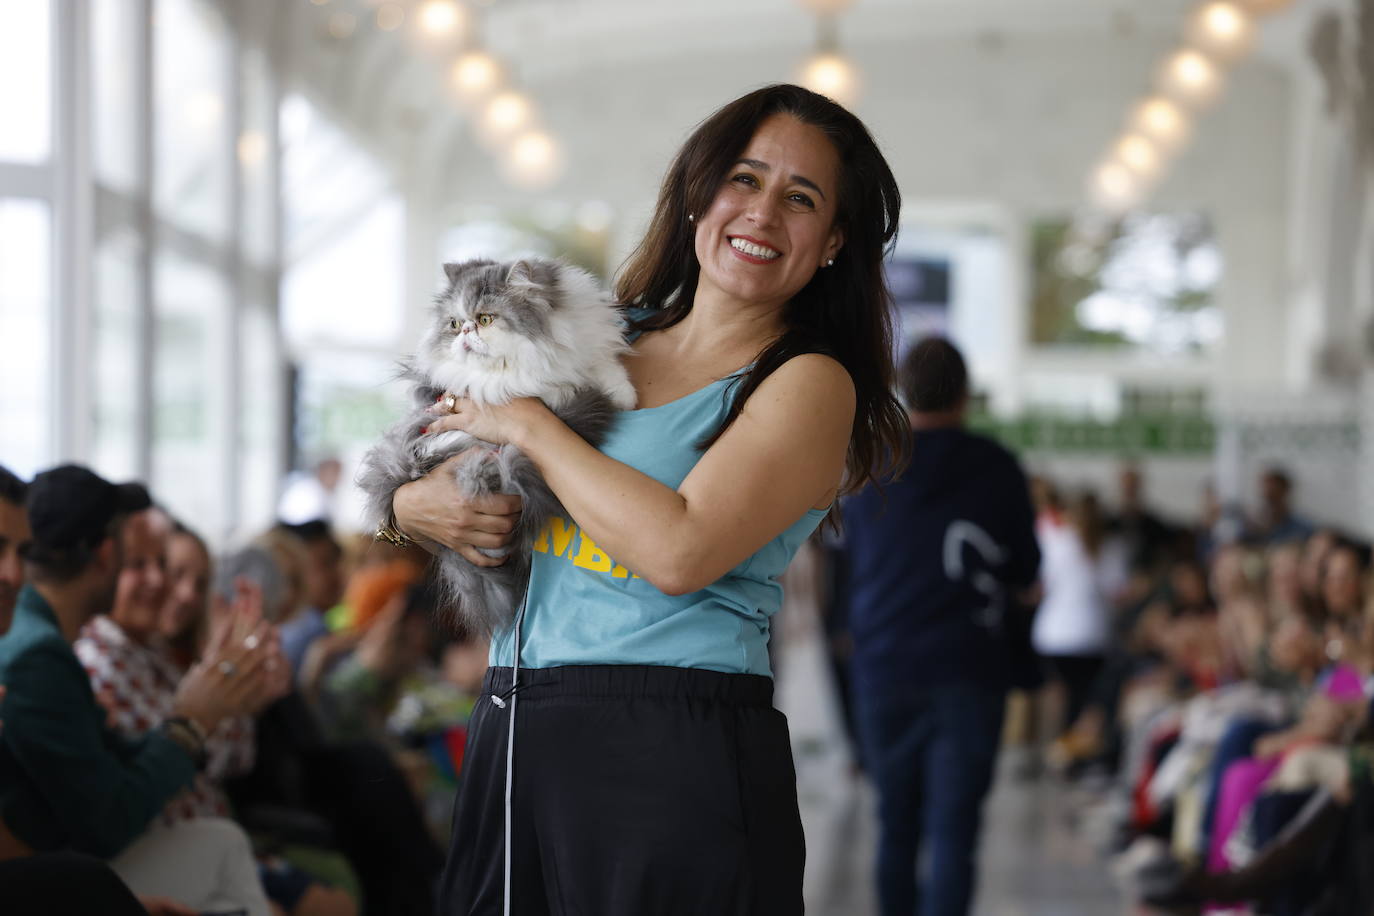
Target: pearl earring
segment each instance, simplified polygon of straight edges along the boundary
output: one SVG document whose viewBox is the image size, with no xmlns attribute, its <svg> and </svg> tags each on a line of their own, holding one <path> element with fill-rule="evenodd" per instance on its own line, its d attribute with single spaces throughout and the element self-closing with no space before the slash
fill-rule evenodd
<svg viewBox="0 0 1374 916">
<path fill-rule="evenodd" d="M 689 213 L 687 217 L 688 222 L 690 222 L 694 223 L 695 219 L 695 215 Z"/>
<path fill-rule="evenodd" d="M 835 263 L 833 258 L 829 258 L 826 262 L 824 266 L 829 267 Z"/>
</svg>

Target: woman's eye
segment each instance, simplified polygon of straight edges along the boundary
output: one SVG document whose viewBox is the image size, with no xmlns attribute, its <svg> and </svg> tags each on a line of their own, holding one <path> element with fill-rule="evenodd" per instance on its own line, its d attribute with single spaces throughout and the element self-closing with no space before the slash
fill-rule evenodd
<svg viewBox="0 0 1374 916">
<path fill-rule="evenodd" d="M 757 186 L 757 181 L 755 177 L 746 173 L 742 173 L 733 177 L 731 181 L 744 183 L 753 186 Z"/>
<path fill-rule="evenodd" d="M 814 209 L 815 205 L 813 200 L 808 196 L 802 193 L 795 193 L 789 196 L 789 199 L 793 201 L 801 204 L 806 207 Z"/>
<path fill-rule="evenodd" d="M 482 326 L 488 326 L 495 320 L 495 316 L 491 314 L 479 314 L 477 317 L 477 323 Z"/>
</svg>

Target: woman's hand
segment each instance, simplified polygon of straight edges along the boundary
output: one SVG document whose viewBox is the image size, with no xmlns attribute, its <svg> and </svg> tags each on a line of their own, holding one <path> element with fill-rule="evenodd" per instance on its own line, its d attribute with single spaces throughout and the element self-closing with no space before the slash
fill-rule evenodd
<svg viewBox="0 0 1374 916">
<path fill-rule="evenodd" d="M 448 547 L 479 567 L 490 567 L 502 565 L 506 559 L 488 557 L 476 548 L 501 548 L 507 545 L 519 519 L 522 503 L 519 496 L 500 494 L 468 499 L 455 486 L 455 472 L 459 463 L 469 460 L 484 460 L 484 449 L 474 448 L 446 460 L 424 477 L 401 486 L 393 495 L 393 516 L 401 532 L 416 540 L 433 542 Z"/>
<path fill-rule="evenodd" d="M 519 398 L 502 405 L 478 405 L 466 398 L 446 394 L 431 410 L 442 415 L 427 426 L 427 434 L 458 430 L 462 430 L 479 439 L 494 444 L 518 443 L 541 414 L 548 414 L 548 408 L 538 398 Z"/>
</svg>

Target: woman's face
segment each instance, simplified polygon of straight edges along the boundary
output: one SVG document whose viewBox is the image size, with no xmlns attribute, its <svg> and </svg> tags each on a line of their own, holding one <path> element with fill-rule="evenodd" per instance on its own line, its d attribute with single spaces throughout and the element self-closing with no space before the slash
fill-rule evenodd
<svg viewBox="0 0 1374 916">
<path fill-rule="evenodd" d="M 840 163 L 835 147 L 821 130 L 783 113 L 764 120 L 736 163 L 732 165 L 709 208 L 696 218 L 695 251 L 701 266 L 698 294 L 722 295 L 741 303 L 780 306 L 801 290 L 824 263 L 835 256 L 843 241 L 835 227 Z"/>
<path fill-rule="evenodd" d="M 1341 616 L 1352 616 L 1362 611 L 1363 599 L 1361 578 L 1362 574 L 1357 554 L 1348 548 L 1338 548 L 1327 557 L 1322 583 L 1322 597 L 1329 614 Z"/>
<path fill-rule="evenodd" d="M 163 637 L 172 640 L 180 638 L 201 618 L 207 608 L 209 584 L 209 560 L 197 540 L 184 534 L 174 534 L 169 541 L 167 549 L 167 567 L 168 591 L 159 619 L 158 628 Z"/>
<path fill-rule="evenodd" d="M 165 516 L 154 508 L 132 514 L 124 523 L 121 532 L 122 564 L 117 577 L 115 596 L 109 615 L 132 640 L 144 642 L 157 628 L 159 614 L 165 599 L 167 583 L 164 552 L 170 526 Z"/>
<path fill-rule="evenodd" d="M 1301 584 L 1304 592 L 1313 597 L 1318 596 L 1321 584 L 1323 566 L 1328 555 L 1335 545 L 1335 537 L 1330 531 L 1318 531 L 1309 538 L 1304 548 L 1300 569 Z"/>
</svg>

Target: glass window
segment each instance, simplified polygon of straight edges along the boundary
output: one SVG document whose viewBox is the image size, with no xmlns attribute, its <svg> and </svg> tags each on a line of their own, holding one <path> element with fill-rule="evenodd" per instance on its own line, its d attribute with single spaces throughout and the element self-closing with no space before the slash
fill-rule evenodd
<svg viewBox="0 0 1374 916">
<path fill-rule="evenodd" d="M 134 230 L 126 227 L 115 231 L 99 243 L 95 256 L 95 278 L 92 347 L 94 429 L 92 439 L 92 465 L 110 479 L 128 479 L 137 475 L 137 417 L 139 396 L 135 361 L 137 354 L 140 238 Z"/>
<path fill-rule="evenodd" d="M 333 520 L 340 528 L 357 530 L 362 524 L 364 497 L 361 490 L 352 483 L 363 456 L 385 429 L 402 416 L 406 408 L 407 385 L 396 379 L 394 355 L 318 350 L 300 368 L 296 395 L 297 425 L 294 432 L 299 466 L 308 468 L 327 456 L 340 459 L 342 470 L 339 487 L 332 500 Z"/>
<path fill-rule="evenodd" d="M 0 34 L 0 101 L 0 161 L 40 162 L 49 158 L 51 147 L 52 76 L 51 71 L 52 38 L 51 33 L 51 5 L 49 0 L 26 0 L 4 4 L 4 22 Z"/>
<path fill-rule="evenodd" d="M 336 234 L 340 226 L 356 219 L 356 215 L 385 193 L 387 186 L 386 175 L 380 167 L 353 139 L 322 115 L 310 102 L 297 94 L 283 98 L 280 115 L 283 168 L 283 199 L 285 210 L 287 257 L 292 261 L 305 257 L 324 239 Z"/>
<path fill-rule="evenodd" d="M 354 221 L 340 226 L 332 237 L 322 240 L 310 256 L 293 265 L 284 278 L 282 299 L 283 327 L 293 346 L 344 344 L 393 349 L 400 344 L 399 336 L 403 327 L 402 292 L 404 281 L 404 207 L 399 197 L 389 195 Z"/>
<path fill-rule="evenodd" d="M 27 479 L 48 464 L 51 457 L 52 414 L 51 327 L 50 211 L 46 202 L 27 199 L 0 199 L 0 341 L 5 341 L 5 356 L 0 361 L 0 462 Z"/>
<path fill-rule="evenodd" d="M 129 51 L 134 44 L 135 14 L 139 7 L 124 0 L 94 0 L 91 7 L 91 49 L 94 156 L 97 179 L 106 186 L 125 191 L 133 190 L 137 187 L 136 98 L 134 57 Z"/>
<path fill-rule="evenodd" d="M 155 206 L 161 216 L 179 226 L 223 240 L 227 229 L 228 151 L 226 93 L 228 40 L 224 23 L 206 3 L 195 0 L 157 0 L 154 40 L 156 155 Z"/>
<path fill-rule="evenodd" d="M 218 541 L 224 524 L 223 488 L 206 485 L 226 471 L 218 439 L 222 431 L 220 385 L 224 357 L 222 323 L 228 293 L 221 275 L 210 268 L 171 252 L 159 257 L 155 270 L 155 296 L 156 302 L 152 489 L 178 517 L 192 520 L 202 534 Z"/>
</svg>

